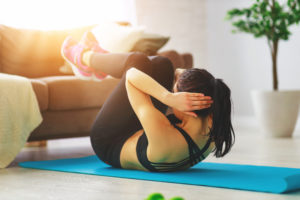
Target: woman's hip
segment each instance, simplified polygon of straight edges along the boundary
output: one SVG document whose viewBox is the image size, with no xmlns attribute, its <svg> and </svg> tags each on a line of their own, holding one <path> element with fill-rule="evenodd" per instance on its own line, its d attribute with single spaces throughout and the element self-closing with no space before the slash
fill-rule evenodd
<svg viewBox="0 0 300 200">
<path fill-rule="evenodd" d="M 101 160 L 107 164 L 112 165 L 110 166 L 121 168 L 120 159 L 120 155 L 122 148 L 124 144 L 128 139 L 131 135 L 129 134 L 121 134 L 116 135 L 113 137 L 107 133 L 105 135 L 97 135 L 93 134 L 92 133 L 90 138 L 92 147 L 95 153 L 100 159 Z"/>
</svg>

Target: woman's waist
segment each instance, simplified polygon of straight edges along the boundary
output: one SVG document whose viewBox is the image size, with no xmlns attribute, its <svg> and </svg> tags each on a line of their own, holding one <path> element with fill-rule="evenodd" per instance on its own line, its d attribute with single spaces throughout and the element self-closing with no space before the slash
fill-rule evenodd
<svg viewBox="0 0 300 200">
<path fill-rule="evenodd" d="M 134 133 L 131 137 L 127 139 L 123 146 L 121 151 L 120 158 L 122 168 L 131 169 L 135 169 L 137 168 L 141 170 L 145 170 L 141 164 L 139 163 L 136 151 L 136 147 L 139 139 L 140 137 L 144 132 L 144 130 L 142 129 Z"/>
</svg>

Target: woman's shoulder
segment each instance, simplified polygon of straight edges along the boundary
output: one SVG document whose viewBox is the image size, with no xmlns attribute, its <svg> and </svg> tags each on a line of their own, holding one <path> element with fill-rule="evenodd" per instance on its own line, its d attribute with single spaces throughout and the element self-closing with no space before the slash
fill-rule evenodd
<svg viewBox="0 0 300 200">
<path fill-rule="evenodd" d="M 158 162 L 165 161 L 169 160 L 170 157 L 174 157 L 171 155 L 177 154 L 177 155 L 181 154 L 183 150 L 184 150 L 186 145 L 181 133 L 173 126 L 174 127 L 167 127 L 164 129 L 162 128 L 160 134 L 164 135 L 161 139 L 163 142 L 160 143 L 160 145 L 148 143 L 147 155 L 149 156 L 149 160 L 152 162 Z"/>
</svg>

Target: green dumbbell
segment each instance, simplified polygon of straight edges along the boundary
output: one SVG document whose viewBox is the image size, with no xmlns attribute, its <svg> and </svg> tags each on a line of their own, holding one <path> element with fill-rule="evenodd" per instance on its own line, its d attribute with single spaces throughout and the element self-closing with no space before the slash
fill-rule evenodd
<svg viewBox="0 0 300 200">
<path fill-rule="evenodd" d="M 152 193 L 154 194 L 150 194 L 147 199 L 144 200 L 165 200 L 164 196 L 162 194 L 158 193 Z"/>
<path fill-rule="evenodd" d="M 154 194 L 150 194 L 147 199 L 144 200 L 165 200 L 164 196 L 160 193 L 152 193 Z M 181 197 L 174 197 L 169 200 L 185 200 Z"/>
</svg>

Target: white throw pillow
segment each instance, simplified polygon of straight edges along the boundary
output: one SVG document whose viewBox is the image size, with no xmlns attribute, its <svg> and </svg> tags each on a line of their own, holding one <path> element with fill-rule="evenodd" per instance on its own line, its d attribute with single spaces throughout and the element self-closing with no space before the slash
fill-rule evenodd
<svg viewBox="0 0 300 200">
<path fill-rule="evenodd" d="M 147 55 L 153 55 L 157 54 L 157 51 L 161 48 L 168 42 L 169 38 L 170 37 L 160 35 L 158 34 L 147 33 L 145 32 L 139 40 L 135 43 L 133 47 L 130 51 L 137 52 L 141 52 L 146 54 Z"/>
<path fill-rule="evenodd" d="M 130 51 L 134 46 L 139 39 L 143 36 L 145 29 L 145 27 L 141 26 L 124 26 L 114 23 L 105 23 L 103 24 L 97 25 L 92 31 L 99 43 L 101 47 L 113 53 L 121 53 L 130 52 Z"/>
</svg>

